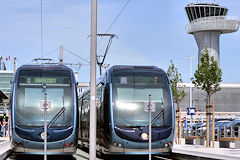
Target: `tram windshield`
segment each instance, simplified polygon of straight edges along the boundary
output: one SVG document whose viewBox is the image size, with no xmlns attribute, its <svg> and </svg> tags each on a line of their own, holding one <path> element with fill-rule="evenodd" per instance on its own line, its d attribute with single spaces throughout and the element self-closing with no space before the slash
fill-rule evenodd
<svg viewBox="0 0 240 160">
<path fill-rule="evenodd" d="M 122 127 L 144 127 L 148 126 L 149 122 L 149 113 L 147 108 L 149 100 L 149 95 L 151 95 L 151 102 L 153 110 L 151 116 L 154 120 L 153 127 L 169 127 L 172 122 L 171 117 L 172 112 L 171 111 L 170 95 L 167 81 L 165 73 L 152 72 L 148 71 L 120 71 L 114 72 L 113 79 L 113 105 L 114 120 L 115 126 Z M 164 114 L 160 114 L 161 111 Z"/>
<path fill-rule="evenodd" d="M 48 106 L 47 113 L 47 124 L 51 122 L 51 127 L 68 127 L 72 125 L 73 102 L 72 95 L 72 91 L 71 80 L 69 71 L 37 70 L 22 70 L 19 74 L 18 82 L 17 87 L 17 96 L 15 112 L 16 124 L 17 126 L 26 127 L 39 127 L 44 125 L 44 112 L 43 108 L 44 100 L 45 93 Z M 56 118 L 56 115 L 60 112 L 62 113 Z"/>
</svg>

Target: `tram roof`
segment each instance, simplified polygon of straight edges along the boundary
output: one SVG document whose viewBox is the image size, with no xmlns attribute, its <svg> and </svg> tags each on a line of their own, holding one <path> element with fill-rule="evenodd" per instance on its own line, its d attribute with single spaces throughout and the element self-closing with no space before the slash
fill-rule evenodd
<svg viewBox="0 0 240 160">
<path fill-rule="evenodd" d="M 117 65 L 113 66 L 109 69 L 114 71 L 119 70 L 156 70 L 164 72 L 163 70 L 155 66 L 139 66 L 125 65 Z"/>
<path fill-rule="evenodd" d="M 24 65 L 18 68 L 21 70 L 25 70 L 34 69 L 44 69 L 59 70 L 72 70 L 68 67 L 63 65 Z"/>
</svg>

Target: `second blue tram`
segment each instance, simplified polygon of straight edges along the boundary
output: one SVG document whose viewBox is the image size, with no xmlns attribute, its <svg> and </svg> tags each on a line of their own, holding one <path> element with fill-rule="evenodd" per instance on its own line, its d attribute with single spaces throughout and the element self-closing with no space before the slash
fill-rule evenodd
<svg viewBox="0 0 240 160">
<path fill-rule="evenodd" d="M 163 70 L 156 67 L 148 66 L 113 66 L 101 77 L 97 85 L 96 103 L 97 111 L 97 151 L 104 154 L 113 155 L 141 155 L 148 154 L 148 149 L 149 145 L 148 141 L 149 127 L 149 114 L 145 107 L 149 101 L 149 95 L 151 95 L 151 100 L 154 110 L 152 113 L 152 154 L 169 154 L 172 150 L 172 144 L 174 136 L 174 105 L 170 82 L 166 74 Z M 89 127 L 90 121 L 89 117 L 90 113 L 89 107 L 90 91 L 86 90 L 79 101 L 80 112 L 79 141 L 79 145 L 83 147 L 89 147 Z"/>
<path fill-rule="evenodd" d="M 66 66 L 56 65 L 24 65 L 16 70 L 13 82 L 11 100 L 11 120 L 10 131 L 11 143 L 13 150 L 13 152 L 27 154 L 44 154 L 44 112 L 41 106 L 44 100 L 44 94 L 47 98 L 47 102 L 49 107 L 47 111 L 47 154 L 64 154 L 71 155 L 75 153 L 77 144 L 78 121 L 77 84 L 72 70 Z"/>
</svg>

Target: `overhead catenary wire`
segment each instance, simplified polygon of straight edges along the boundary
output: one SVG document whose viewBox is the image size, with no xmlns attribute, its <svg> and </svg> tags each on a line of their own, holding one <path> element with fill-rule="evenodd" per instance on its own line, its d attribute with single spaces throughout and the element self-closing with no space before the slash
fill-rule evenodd
<svg viewBox="0 0 240 160">
<path fill-rule="evenodd" d="M 55 49 L 51 51 L 50 51 L 43 55 L 39 57 L 34 58 L 33 60 L 31 62 L 27 62 L 30 63 L 33 61 L 34 61 L 34 59 L 41 59 L 42 58 L 48 55 L 50 55 L 54 53 L 60 49 Z"/>
<path fill-rule="evenodd" d="M 120 16 L 124 10 L 127 6 L 130 1 L 131 0 L 127 0 L 127 1 L 118 14 L 114 20 L 107 29 L 105 33 L 106 35 L 112 27 Z M 99 41 L 97 45 L 99 45 L 103 39 L 103 36 Z"/>
<path fill-rule="evenodd" d="M 29 63 L 33 62 L 34 61 L 37 59 L 41 59 L 46 56 L 48 56 L 56 52 L 57 51 L 59 51 L 59 49 L 55 49 L 51 51 L 50 51 L 43 55 L 39 57 L 34 58 L 32 61 L 28 62 Z M 86 64 L 81 63 L 82 66 L 83 65 L 89 65 L 90 62 L 83 58 L 79 56 L 75 53 L 69 50 L 64 48 L 64 50 L 73 55 L 85 61 L 86 62 L 88 63 Z M 79 61 L 77 64 L 74 65 L 79 65 L 80 63 Z M 54 61 L 52 58 L 51 61 Z"/>
<path fill-rule="evenodd" d="M 110 36 L 107 46 L 107 47 L 103 56 L 98 56 L 97 60 L 97 64 L 99 65 L 100 72 L 100 76 L 102 73 L 102 69 L 101 69 L 107 54 L 111 45 L 112 41 L 112 39 L 117 35 L 111 34 L 97 34 L 97 35 L 102 37 L 105 36 Z M 100 61 L 101 57 L 103 57 L 102 61 Z"/>
<path fill-rule="evenodd" d="M 112 27 L 116 22 L 117 20 L 123 12 L 125 8 L 126 8 L 130 1 L 131 0 L 127 0 L 127 1 L 118 14 L 114 20 L 107 29 L 105 33 L 106 35 Z M 98 41 L 97 46 L 99 46 L 103 39 L 103 37 Z M 89 59 L 89 58 L 90 57 L 86 58 Z"/>
<path fill-rule="evenodd" d="M 91 63 L 87 60 L 83 58 L 71 51 L 65 48 L 64 49 L 64 50 L 77 57 L 81 59 L 89 64 Z"/>
</svg>

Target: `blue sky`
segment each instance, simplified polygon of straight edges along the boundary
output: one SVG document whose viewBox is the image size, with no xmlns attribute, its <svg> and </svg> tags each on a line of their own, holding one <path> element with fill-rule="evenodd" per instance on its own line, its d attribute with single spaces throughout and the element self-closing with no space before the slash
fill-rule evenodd
<svg viewBox="0 0 240 160">
<path fill-rule="evenodd" d="M 188 21 L 184 8 L 189 2 L 198 2 L 194 0 L 130 0 L 126 8 L 108 33 L 115 33 L 119 38 L 114 38 L 112 44 L 105 62 L 111 65 L 123 64 L 132 65 L 154 65 L 166 70 L 170 64 L 171 58 L 182 75 L 185 82 L 189 81 L 190 61 L 183 57 L 190 56 L 197 56 L 198 50 L 197 45 L 193 36 L 186 33 L 185 27 L 188 23 Z M 89 60 L 90 50 L 90 36 L 91 0 L 43 0 L 43 53 L 45 58 L 53 58 L 57 63 L 59 53 L 58 49 L 60 45 L 81 57 Z M 18 66 L 28 63 L 31 63 L 32 59 L 42 56 L 41 50 L 40 5 L 40 0 L 0 0 L 0 53 L 4 58 L 10 55 L 12 64 L 13 57 L 17 57 Z M 240 82 L 239 60 L 240 38 L 240 31 L 229 34 L 221 35 L 220 40 L 220 64 L 223 74 L 223 82 Z M 98 33 L 105 33 L 107 29 L 114 20 L 127 1 L 128 0 L 109 1 L 98 0 Z M 216 2 L 229 9 L 228 16 L 240 16 L 240 0 L 202 0 L 202 2 Z M 84 82 L 89 81 L 89 65 L 82 65 L 79 71 L 79 81 Z M 64 62 L 69 63 L 87 63 L 76 57 L 64 50 Z M 98 46 L 98 55 L 103 54 L 108 40 L 104 38 Z M 193 71 L 195 71 L 197 64 L 197 58 L 193 60 Z"/>
</svg>

